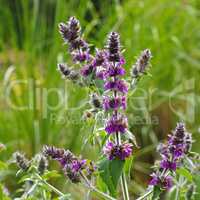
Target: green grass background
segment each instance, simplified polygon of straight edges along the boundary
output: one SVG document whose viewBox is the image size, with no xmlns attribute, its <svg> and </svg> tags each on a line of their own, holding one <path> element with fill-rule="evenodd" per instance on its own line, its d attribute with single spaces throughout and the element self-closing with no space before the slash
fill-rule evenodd
<svg viewBox="0 0 200 200">
<path fill-rule="evenodd" d="M 86 157 L 93 159 L 100 153 L 93 147 L 82 148 L 83 141 L 91 131 L 91 127 L 80 119 L 85 108 L 83 106 L 78 110 L 67 109 L 81 106 L 87 99 L 87 91 L 61 79 L 56 67 L 58 61 L 63 60 L 71 62 L 58 31 L 58 23 L 67 20 L 69 16 L 76 16 L 80 21 L 83 28 L 85 38 L 89 43 L 94 44 L 100 49 L 104 46 L 107 34 L 113 30 L 120 32 L 122 45 L 126 50 L 124 54 L 126 61 L 126 68 L 128 73 L 139 52 L 146 48 L 150 48 L 153 54 L 151 76 L 147 76 L 140 82 L 138 87 L 147 91 L 148 98 L 138 99 L 144 92 L 138 89 L 129 100 L 128 116 L 130 129 L 135 135 L 141 148 L 135 151 L 135 159 L 131 173 L 131 178 L 129 185 L 131 197 L 142 192 L 147 183 L 148 175 L 151 171 L 150 167 L 157 157 L 155 146 L 169 134 L 170 130 L 175 127 L 176 122 L 181 120 L 185 121 L 189 131 L 193 133 L 195 140 L 194 149 L 199 151 L 200 139 L 199 99 L 200 89 L 199 79 L 200 75 L 200 0 L 124 0 L 120 1 L 104 0 L 0 0 L 0 114 L 0 142 L 4 143 L 7 148 L 0 156 L 1 160 L 8 160 L 12 153 L 17 150 L 25 151 L 27 155 L 31 156 L 39 151 L 43 144 L 53 144 L 60 147 L 68 148 L 77 154 L 81 153 Z M 73 187 L 61 178 L 56 183 L 58 187 L 64 191 L 72 191 L 74 199 L 80 199 L 85 192 L 81 186 Z M 55 106 L 58 100 L 56 93 L 52 92 L 45 99 L 45 92 L 53 87 L 65 92 L 64 93 L 68 100 L 60 107 L 53 110 L 48 108 L 47 104 Z M 29 109 L 17 110 L 11 107 L 9 100 L 18 107 L 30 104 Z M 26 81 L 13 86 L 8 99 L 9 86 L 14 80 Z M 11 191 L 18 186 L 13 181 L 6 181 Z M 170 103 L 176 111 L 183 113 L 178 115 L 171 108 Z M 156 119 L 156 123 L 150 123 L 149 119 Z M 150 99 L 149 94 L 155 89 Z M 0 179 L 6 179 L 4 174 Z M 13 171 L 9 176 L 14 177 Z M 51 119 L 55 115 L 56 121 Z M 171 101 L 168 100 L 171 95 Z"/>
</svg>

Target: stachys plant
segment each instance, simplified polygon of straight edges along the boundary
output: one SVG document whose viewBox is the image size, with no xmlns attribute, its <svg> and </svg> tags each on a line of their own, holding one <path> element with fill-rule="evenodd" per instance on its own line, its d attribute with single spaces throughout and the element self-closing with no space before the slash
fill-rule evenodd
<svg viewBox="0 0 200 200">
<path fill-rule="evenodd" d="M 52 146 L 44 146 L 42 152 L 30 161 L 22 154 L 18 152 L 14 154 L 14 159 L 22 172 L 27 174 L 28 179 L 22 179 L 26 184 L 22 194 L 22 198 L 27 198 L 32 195 L 38 195 L 45 194 L 46 199 L 51 199 L 52 192 L 56 193 L 60 199 L 71 199 L 70 194 L 64 194 L 56 188 L 47 182 L 51 172 L 47 170 L 48 163 L 47 158 L 58 162 L 67 178 L 74 184 L 82 183 L 91 191 L 95 192 L 103 198 L 112 200 L 121 199 L 118 190 L 118 185 L 120 185 L 123 200 L 129 200 L 134 198 L 129 196 L 126 167 L 131 167 L 134 150 L 137 146 L 134 137 L 128 129 L 128 119 L 125 113 L 127 106 L 127 94 L 135 88 L 138 82 L 143 75 L 148 73 L 149 65 L 152 56 L 149 48 L 143 51 L 131 69 L 129 78 L 125 79 L 126 72 L 124 66 L 126 62 L 124 58 L 119 34 L 115 32 L 111 32 L 103 49 L 96 49 L 94 53 L 90 48 L 91 46 L 83 38 L 79 21 L 74 17 L 70 17 L 66 23 L 59 23 L 59 30 L 64 41 L 68 46 L 69 53 L 72 56 L 73 66 L 63 63 L 58 64 L 58 68 L 64 78 L 72 81 L 82 87 L 87 87 L 89 91 L 91 109 L 87 110 L 84 115 L 86 118 L 95 117 L 94 131 L 89 138 L 98 139 L 98 143 L 100 147 L 100 155 L 96 162 L 75 155 L 70 151 L 65 149 Z M 167 142 L 159 145 L 158 150 L 162 159 L 156 163 L 149 184 L 147 191 L 144 195 L 138 198 L 138 200 L 147 199 L 162 199 L 166 191 L 171 192 L 175 200 L 183 199 L 183 196 L 189 200 L 198 200 L 200 194 L 196 184 L 200 180 L 199 175 L 199 170 L 197 163 L 199 160 L 198 154 L 191 152 L 192 140 L 191 134 L 187 132 L 183 123 L 178 123 L 176 129 L 168 138 Z M 42 191 L 42 193 L 37 193 L 36 187 Z"/>
</svg>

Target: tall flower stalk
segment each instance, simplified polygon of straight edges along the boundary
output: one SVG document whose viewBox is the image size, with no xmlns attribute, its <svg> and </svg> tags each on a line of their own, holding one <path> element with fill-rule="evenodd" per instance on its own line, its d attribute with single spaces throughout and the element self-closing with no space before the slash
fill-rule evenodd
<svg viewBox="0 0 200 200">
<path fill-rule="evenodd" d="M 125 115 L 120 111 L 126 109 L 126 95 L 128 91 L 128 85 L 125 80 L 120 78 L 125 74 L 125 70 L 123 67 L 125 61 L 121 53 L 120 39 L 119 34 L 115 32 L 111 32 L 108 38 L 107 46 L 106 47 L 108 52 L 107 59 L 108 59 L 107 64 L 107 69 L 105 73 L 105 82 L 104 87 L 105 91 L 105 95 L 103 100 L 103 104 L 105 111 L 111 110 L 111 116 L 107 120 L 105 130 L 108 134 L 115 134 L 115 144 L 109 141 L 104 148 L 104 153 L 110 160 L 115 159 L 119 159 L 124 160 L 129 157 L 132 153 L 132 145 L 127 142 L 122 143 L 121 138 L 121 134 L 125 133 L 128 127 L 128 121 Z M 129 195 L 127 186 L 126 179 L 124 172 L 122 172 L 121 180 L 121 184 L 124 198 L 124 200 L 129 200 Z"/>
</svg>

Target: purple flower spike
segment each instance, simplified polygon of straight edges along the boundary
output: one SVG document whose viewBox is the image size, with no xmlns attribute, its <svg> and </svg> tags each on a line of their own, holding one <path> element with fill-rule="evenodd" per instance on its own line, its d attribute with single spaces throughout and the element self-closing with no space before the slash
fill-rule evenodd
<svg viewBox="0 0 200 200">
<path fill-rule="evenodd" d="M 119 62 L 120 60 L 120 43 L 119 38 L 120 40 L 119 34 L 115 32 L 111 32 L 108 39 L 108 44 L 107 46 L 109 54 L 109 61 L 114 62 Z"/>
<path fill-rule="evenodd" d="M 91 175 L 95 170 L 94 166 L 90 164 L 88 165 L 86 161 L 87 160 L 80 159 L 78 158 L 68 150 L 57 148 L 53 146 L 44 146 L 43 149 L 43 154 L 47 157 L 49 157 L 54 160 L 58 161 L 62 168 L 64 172 L 67 176 L 73 183 L 77 183 L 81 181 L 80 171 L 82 174 L 84 169 L 86 171 L 88 171 L 88 173 L 88 175 Z M 88 169 L 89 166 L 91 170 L 89 172 Z"/>
<path fill-rule="evenodd" d="M 128 87 L 127 83 L 123 80 L 119 80 L 115 81 L 109 81 L 104 84 L 105 91 L 106 90 L 112 90 L 120 92 L 124 94 L 128 92 Z"/>
<path fill-rule="evenodd" d="M 109 141 L 108 141 L 104 147 L 103 150 L 104 155 L 106 155 L 109 160 L 120 159 L 120 160 L 124 160 L 132 155 L 133 145 L 129 143 L 125 142 L 120 145 L 114 144 L 113 142 Z"/>
<path fill-rule="evenodd" d="M 132 77 L 137 78 L 139 75 L 144 74 L 147 69 L 148 66 L 151 58 L 152 57 L 151 52 L 149 49 L 145 49 L 141 54 L 139 58 L 137 60 L 135 65 L 133 66 L 132 71 Z"/>
<path fill-rule="evenodd" d="M 126 129 L 127 130 L 128 125 L 127 118 L 123 115 L 114 116 L 116 115 L 113 116 L 107 121 L 105 129 L 108 134 L 117 133 L 115 132 L 125 133 Z"/>
<path fill-rule="evenodd" d="M 103 99 L 103 106 L 106 111 L 110 109 L 116 110 L 121 108 L 125 110 L 126 108 L 126 96 L 119 96 L 115 98 L 113 97 L 111 98 L 107 96 L 106 95 Z"/>
<path fill-rule="evenodd" d="M 158 148 L 158 152 L 162 155 L 162 159 L 160 162 L 160 166 L 158 169 L 157 173 L 153 173 L 152 178 L 150 182 L 150 185 L 157 185 L 161 187 L 162 187 L 162 189 L 166 190 L 170 189 L 173 183 L 172 179 L 173 178 L 167 174 L 171 172 L 172 171 L 174 171 L 182 165 L 183 158 L 186 156 L 189 151 L 187 146 L 189 142 L 190 147 L 189 150 L 191 147 L 192 141 L 191 134 L 186 132 L 185 125 L 182 123 L 178 123 L 175 130 L 173 131 L 171 135 L 168 136 L 168 140 L 166 144 L 160 144 Z M 158 175 L 162 174 L 162 177 Z M 159 182 L 158 180 L 159 177 Z"/>
<path fill-rule="evenodd" d="M 87 64 L 89 65 L 84 65 L 86 66 L 82 67 L 81 71 L 80 71 L 82 76 L 85 77 L 89 76 L 93 71 L 94 69 L 92 65 L 91 64 Z"/>
<path fill-rule="evenodd" d="M 81 29 L 79 21 L 74 17 L 70 17 L 68 21 L 65 23 L 60 23 L 59 26 L 59 30 L 62 37 L 66 44 L 67 43 L 69 46 L 69 52 L 71 53 L 74 63 L 81 62 L 89 61 L 91 56 L 90 56 L 88 44 L 83 40 L 81 33 Z"/>
</svg>

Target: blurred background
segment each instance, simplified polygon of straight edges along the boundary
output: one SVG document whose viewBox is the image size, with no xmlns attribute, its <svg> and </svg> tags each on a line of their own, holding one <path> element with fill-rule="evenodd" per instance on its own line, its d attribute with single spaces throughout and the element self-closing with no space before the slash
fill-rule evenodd
<svg viewBox="0 0 200 200">
<path fill-rule="evenodd" d="M 189 133 L 191 131 L 196 142 L 193 148 L 199 152 L 200 138 L 200 86 L 199 82 L 200 76 L 200 0 L 195 0 L 120 0 L 11 0 L 0 0 L 0 112 L 0 143 L 6 144 L 6 150 L 0 153 L 0 160 L 4 161 L 10 159 L 12 153 L 18 150 L 24 151 L 30 157 L 40 151 L 44 144 L 54 144 L 55 146 L 68 148 L 77 154 L 81 154 L 85 157 L 95 160 L 100 152 L 92 146 L 85 148 L 82 144 L 91 131 L 92 125 L 85 122 L 82 118 L 83 113 L 86 108 L 82 106 L 88 99 L 87 93 L 88 91 L 62 79 L 56 69 L 57 62 L 63 60 L 70 63 L 71 61 L 58 31 L 58 22 L 64 22 L 71 16 L 76 16 L 80 21 L 84 33 L 84 37 L 89 43 L 94 44 L 99 48 L 104 47 L 108 32 L 115 30 L 120 33 L 126 61 L 125 67 L 128 74 L 137 57 L 143 49 L 147 48 L 151 49 L 153 55 L 152 64 L 150 71 L 151 75 L 144 78 L 140 81 L 138 88 L 129 99 L 129 107 L 127 112 L 130 130 L 136 136 L 140 149 L 135 149 L 133 166 L 131 170 L 131 177 L 129 181 L 129 189 L 132 198 L 143 192 L 148 182 L 154 161 L 159 157 L 156 152 L 156 147 L 159 142 L 163 141 L 174 127 L 178 121 L 185 121 Z M 64 177 L 59 177 L 53 184 L 63 191 L 72 192 L 73 199 L 82 200 L 86 190 L 80 186 L 75 186 L 67 182 Z M 18 187 L 15 180 L 16 169 L 12 168 L 8 172 L 0 171 L 0 181 L 4 180 L 8 189 L 11 193 Z"/>
</svg>

